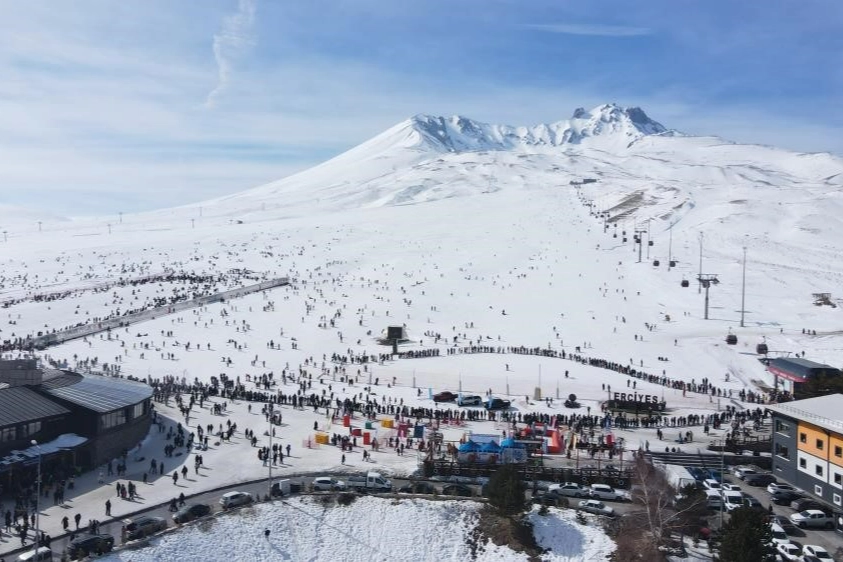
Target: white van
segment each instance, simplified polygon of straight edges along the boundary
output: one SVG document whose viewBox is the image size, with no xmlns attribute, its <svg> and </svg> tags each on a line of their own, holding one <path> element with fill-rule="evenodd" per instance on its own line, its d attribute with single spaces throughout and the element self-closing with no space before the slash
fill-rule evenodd
<svg viewBox="0 0 843 562">
<path fill-rule="evenodd" d="M 715 490 L 705 490 L 706 496 L 707 507 L 710 509 L 719 510 L 723 504 L 722 498 L 719 492 Z"/>
<path fill-rule="evenodd" d="M 18 562 L 52 562 L 53 558 L 53 554 L 51 549 L 42 545 L 34 551 L 30 550 L 19 555 L 17 559 Z"/>
</svg>

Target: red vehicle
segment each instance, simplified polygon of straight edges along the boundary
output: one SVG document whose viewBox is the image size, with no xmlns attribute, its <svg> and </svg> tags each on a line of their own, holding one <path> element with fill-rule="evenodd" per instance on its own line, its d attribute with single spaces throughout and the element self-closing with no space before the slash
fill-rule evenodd
<svg viewBox="0 0 843 562">
<path fill-rule="evenodd" d="M 434 395 L 433 398 L 434 402 L 452 402 L 457 399 L 457 395 L 449 391 L 443 391 Z"/>
</svg>

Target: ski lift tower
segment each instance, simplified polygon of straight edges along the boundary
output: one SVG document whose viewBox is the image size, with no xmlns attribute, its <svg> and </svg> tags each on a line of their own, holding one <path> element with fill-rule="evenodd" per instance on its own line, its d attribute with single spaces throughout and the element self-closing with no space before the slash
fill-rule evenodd
<svg viewBox="0 0 843 562">
<path fill-rule="evenodd" d="M 705 302 L 704 319 L 709 319 L 708 310 L 709 312 L 709 289 L 711 285 L 715 285 L 720 284 L 716 274 L 706 274 L 700 273 L 698 277 L 699 282 L 701 287 L 705 289 Z"/>
</svg>

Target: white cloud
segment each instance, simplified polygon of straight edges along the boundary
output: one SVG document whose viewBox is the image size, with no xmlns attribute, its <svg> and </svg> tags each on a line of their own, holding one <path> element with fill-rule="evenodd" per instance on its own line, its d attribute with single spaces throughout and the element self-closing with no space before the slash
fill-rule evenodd
<svg viewBox="0 0 843 562">
<path fill-rule="evenodd" d="M 631 37 L 648 35 L 652 33 L 652 29 L 641 27 L 595 24 L 529 24 L 524 27 L 548 32 L 573 35 L 616 37 Z"/>
<path fill-rule="evenodd" d="M 234 61 L 256 43 L 253 29 L 256 7 L 256 0 L 238 0 L 238 12 L 227 16 L 223 20 L 221 31 L 213 36 L 213 51 L 217 66 L 218 80 L 216 87 L 208 94 L 205 105 L 210 108 L 214 106 L 217 98 L 230 84 Z"/>
</svg>

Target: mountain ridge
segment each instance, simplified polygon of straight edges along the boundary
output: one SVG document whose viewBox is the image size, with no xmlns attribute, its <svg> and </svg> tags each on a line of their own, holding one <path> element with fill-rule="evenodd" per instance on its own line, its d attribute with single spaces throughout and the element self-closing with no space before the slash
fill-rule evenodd
<svg viewBox="0 0 843 562">
<path fill-rule="evenodd" d="M 622 107 L 616 104 L 603 104 L 588 111 L 583 108 L 577 108 L 570 119 L 547 124 L 539 124 L 531 126 L 518 126 L 485 123 L 459 115 L 448 117 L 420 113 L 391 129 L 412 129 L 418 137 L 416 147 L 445 152 L 468 152 L 482 150 L 510 150 L 521 147 L 557 147 L 580 144 L 590 139 L 621 135 L 627 143 L 649 135 L 676 135 L 680 133 L 666 128 L 660 123 L 653 120 L 639 107 Z"/>
</svg>

